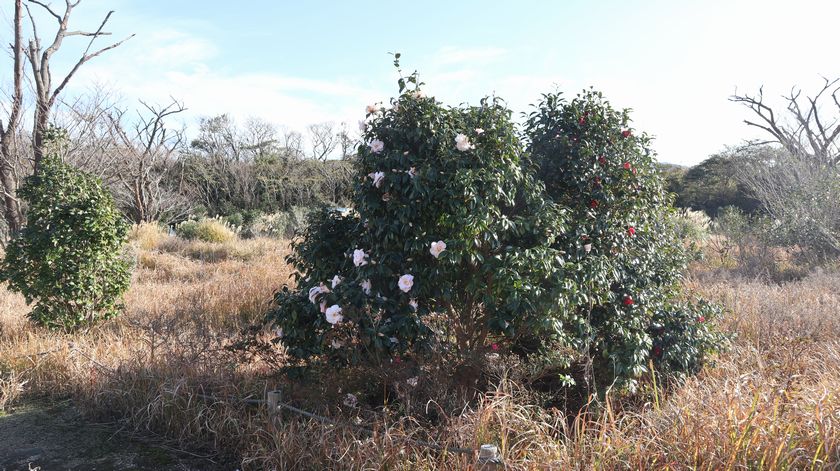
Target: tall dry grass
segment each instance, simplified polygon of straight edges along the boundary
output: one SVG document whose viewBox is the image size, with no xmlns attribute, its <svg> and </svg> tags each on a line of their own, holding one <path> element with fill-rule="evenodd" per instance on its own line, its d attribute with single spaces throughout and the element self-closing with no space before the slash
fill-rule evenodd
<svg viewBox="0 0 840 471">
<path fill-rule="evenodd" d="M 266 390 L 290 386 L 274 374 L 273 361 L 282 360 L 282 351 L 262 351 L 247 356 L 229 349 L 241 330 L 260 318 L 273 291 L 289 280 L 290 270 L 283 261 L 286 244 L 265 240 L 232 243 L 227 250 L 209 255 L 201 244 L 166 239 L 137 252 L 138 265 L 133 285 L 126 297 L 127 312 L 117 320 L 71 335 L 52 333 L 27 325 L 22 298 L 0 289 L 0 408 L 32 396 L 71 397 L 98 420 L 122 420 L 127 427 L 167 436 L 175 446 L 212 455 L 216 462 L 256 469 L 472 469 L 475 455 L 445 452 L 416 444 L 417 439 L 447 446 L 474 448 L 484 443 L 498 444 L 507 469 L 837 469 L 840 465 L 840 274 L 816 273 L 796 282 L 774 285 L 716 274 L 687 280 L 688 291 L 722 302 L 730 310 L 719 327 L 737 334 L 731 349 L 701 374 L 667 390 L 649 387 L 644 395 L 592 404 L 579 413 L 544 409 L 534 405 L 532 393 L 512 379 L 518 376 L 514 365 L 499 369 L 495 386 L 460 408 L 441 406 L 448 391 L 427 394 L 429 388 L 441 388 L 432 374 L 420 375 L 417 389 L 403 388 L 398 402 L 377 408 L 344 406 L 335 396 L 344 384 L 325 378 L 307 385 L 307 407 L 341 422 L 374 430 L 372 434 L 353 427 L 335 427 L 292 414 L 273 415 L 235 399 L 263 397 Z M 414 401 L 424 410 L 439 410 L 435 422 L 405 413 L 404 404 Z"/>
</svg>

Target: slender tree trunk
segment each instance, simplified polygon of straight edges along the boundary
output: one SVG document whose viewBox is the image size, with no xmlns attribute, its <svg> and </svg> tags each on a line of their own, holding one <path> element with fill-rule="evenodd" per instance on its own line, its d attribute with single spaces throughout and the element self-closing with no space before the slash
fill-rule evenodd
<svg viewBox="0 0 840 471">
<path fill-rule="evenodd" d="M 22 86 L 23 74 L 22 20 L 23 14 L 22 0 L 15 0 L 15 9 L 13 54 L 14 69 L 14 89 L 10 113 L 5 128 L 0 128 L 0 185 L 4 206 L 4 212 L 3 216 L 9 229 L 9 236 L 13 237 L 21 230 L 23 219 L 20 204 L 16 197 L 17 183 L 14 172 L 13 162 L 15 146 L 13 144 L 15 140 L 21 111 L 23 94 Z"/>
</svg>

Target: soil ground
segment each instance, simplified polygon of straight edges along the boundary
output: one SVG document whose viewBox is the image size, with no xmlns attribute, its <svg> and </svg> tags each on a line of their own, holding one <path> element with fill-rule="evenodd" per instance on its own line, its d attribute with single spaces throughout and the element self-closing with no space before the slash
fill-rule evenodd
<svg viewBox="0 0 840 471">
<path fill-rule="evenodd" d="M 191 456 L 143 438 L 131 435 L 123 431 L 115 424 L 99 424 L 87 422 L 69 400 L 55 403 L 41 402 L 30 402 L 20 405 L 10 412 L 0 412 L 0 471 L 35 470 L 47 471 L 60 470 L 97 471 L 148 470 L 173 470 L 186 471 L 219 469 L 212 461 Z"/>
</svg>

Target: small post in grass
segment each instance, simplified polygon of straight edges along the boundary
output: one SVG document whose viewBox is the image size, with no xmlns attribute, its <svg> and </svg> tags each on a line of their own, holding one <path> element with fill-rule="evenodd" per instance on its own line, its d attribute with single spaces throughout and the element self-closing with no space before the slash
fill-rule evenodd
<svg viewBox="0 0 840 471">
<path fill-rule="evenodd" d="M 275 414 L 279 412 L 280 404 L 282 400 L 282 390 L 273 390 L 267 392 L 266 403 L 270 414 Z"/>
<path fill-rule="evenodd" d="M 484 444 L 480 446 L 477 464 L 477 470 L 491 470 L 501 468 L 502 462 L 498 447 L 496 445 L 488 444 Z"/>
</svg>

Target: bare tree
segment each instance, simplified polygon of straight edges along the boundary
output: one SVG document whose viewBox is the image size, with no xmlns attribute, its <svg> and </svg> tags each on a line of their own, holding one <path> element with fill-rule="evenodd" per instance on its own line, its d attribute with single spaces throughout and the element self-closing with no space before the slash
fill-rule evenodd
<svg viewBox="0 0 840 471">
<path fill-rule="evenodd" d="M 743 170 L 735 176 L 746 185 L 774 220 L 777 228 L 773 233 L 786 235 L 785 243 L 801 247 L 809 258 L 820 260 L 840 254 L 840 100 L 838 102 L 839 80 L 824 79 L 824 84 L 814 95 L 803 97 L 801 90 L 794 88 L 783 98 L 786 104 L 781 113 L 766 103 L 762 88 L 756 96 L 736 95 L 730 98 L 753 111 L 757 119 L 744 121 L 747 125 L 761 129 L 768 134 L 768 139 L 749 141 L 741 156 L 740 165 Z"/>
<path fill-rule="evenodd" d="M 336 148 L 339 144 L 339 137 L 335 130 L 334 123 L 327 122 L 308 125 L 307 130 L 311 146 L 312 158 L 316 160 L 325 161 Z"/>
<path fill-rule="evenodd" d="M 285 130 L 282 136 L 282 147 L 283 153 L 294 159 L 300 159 L 304 158 L 303 141 L 303 135 L 297 131 L 289 130 Z"/>
<path fill-rule="evenodd" d="M 13 74 L 14 86 L 8 118 L 5 123 L 0 123 L 0 191 L 2 191 L 3 215 L 8 231 L 8 236 L 13 236 L 20 231 L 23 218 L 20 203 L 16 196 L 17 186 L 19 179 L 15 172 L 14 157 L 23 99 L 22 83 L 24 74 L 23 59 L 24 55 L 22 41 L 22 27 L 23 9 L 22 0 L 15 0 L 14 35 L 11 54 L 13 59 L 14 67 Z"/>
<path fill-rule="evenodd" d="M 349 160 L 355 156 L 355 150 L 360 140 L 359 136 L 352 134 L 348 130 L 346 122 L 341 122 L 341 128 L 338 134 L 339 143 L 340 157 L 343 160 Z"/>
<path fill-rule="evenodd" d="M 29 6 L 25 5 L 31 24 L 33 36 L 24 52 L 30 63 L 35 89 L 35 114 L 33 126 L 33 146 L 35 171 L 37 172 L 44 153 L 44 134 L 48 128 L 51 111 L 57 100 L 72 78 L 85 63 L 109 50 L 116 48 L 132 37 L 133 34 L 124 39 L 101 48 L 92 50 L 96 38 L 112 34 L 103 30 L 114 11 L 107 13 L 97 29 L 93 32 L 68 30 L 71 13 L 82 0 L 65 0 L 64 12 L 60 14 L 48 4 L 38 0 L 25 0 L 30 4 L 39 6 L 57 21 L 58 28 L 50 44 L 45 49 L 42 45 L 37 26 Z M 73 36 L 89 37 L 90 39 L 82 55 L 68 73 L 59 81 L 57 86 L 53 88 L 51 65 L 51 59 L 60 48 L 65 38 Z"/>
<path fill-rule="evenodd" d="M 173 99 L 167 106 L 157 107 L 141 101 L 145 113 L 138 112 L 138 119 L 129 131 L 124 121 L 125 111 L 117 110 L 109 113 L 111 137 L 122 151 L 122 157 L 116 171 L 116 175 L 122 190 L 117 193 L 125 212 L 135 222 L 149 222 L 161 220 L 173 220 L 184 216 L 191 209 L 188 201 L 176 191 L 177 152 L 182 146 L 184 139 L 183 131 L 169 127 L 166 120 L 186 110 L 182 104 Z"/>
<path fill-rule="evenodd" d="M 761 129 L 770 135 L 771 139 L 752 141 L 754 145 L 777 143 L 781 145 L 792 155 L 812 158 L 817 163 L 831 165 L 840 165 L 840 121 L 836 113 L 840 110 L 838 95 L 840 79 L 831 80 L 824 78 L 824 85 L 812 96 L 803 97 L 801 89 L 794 87 L 788 95 L 782 97 L 786 104 L 785 115 L 781 115 L 765 102 L 762 86 L 755 96 L 734 94 L 729 100 L 744 105 L 755 113 L 757 120 L 744 120 L 747 125 Z M 835 115 L 829 116 L 823 104 L 830 99 L 829 107 L 834 109 Z"/>
</svg>

